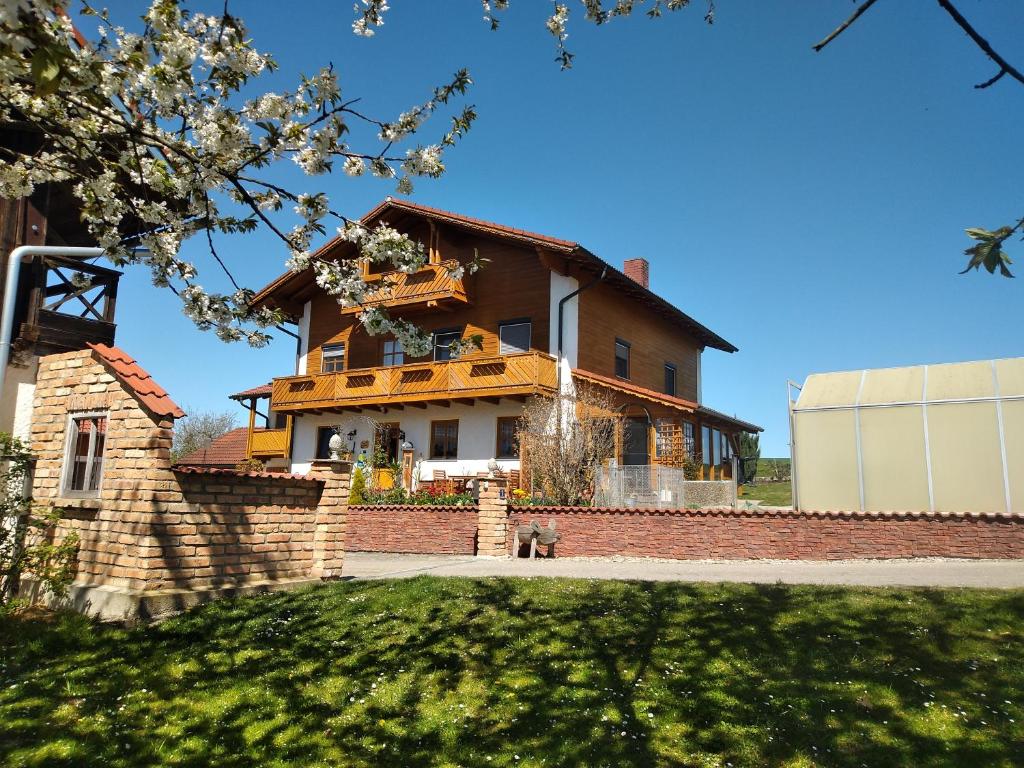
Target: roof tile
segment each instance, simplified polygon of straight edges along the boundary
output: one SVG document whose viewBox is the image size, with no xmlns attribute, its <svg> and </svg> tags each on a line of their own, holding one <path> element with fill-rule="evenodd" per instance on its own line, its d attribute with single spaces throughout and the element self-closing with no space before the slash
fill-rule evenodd
<svg viewBox="0 0 1024 768">
<path fill-rule="evenodd" d="M 131 389 L 141 403 L 154 414 L 174 418 L 183 418 L 186 414 L 137 362 L 120 348 L 103 344 L 87 344 L 122 382 Z"/>
<path fill-rule="evenodd" d="M 228 399 L 239 400 L 249 399 L 251 398 L 260 399 L 270 397 L 272 393 L 272 384 L 269 383 L 255 387 L 230 395 Z"/>
<path fill-rule="evenodd" d="M 234 429 L 215 439 L 208 445 L 184 456 L 177 460 L 175 464 L 198 466 L 220 466 L 233 467 L 246 459 L 248 436 L 248 430 L 245 426 Z"/>
</svg>

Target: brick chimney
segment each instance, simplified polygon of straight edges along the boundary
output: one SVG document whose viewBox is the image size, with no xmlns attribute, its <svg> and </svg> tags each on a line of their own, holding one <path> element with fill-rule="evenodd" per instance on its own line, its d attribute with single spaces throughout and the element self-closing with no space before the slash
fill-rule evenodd
<svg viewBox="0 0 1024 768">
<path fill-rule="evenodd" d="M 623 271 L 625 275 L 645 288 L 649 288 L 649 263 L 645 258 L 640 257 L 625 260 L 623 266 Z"/>
</svg>

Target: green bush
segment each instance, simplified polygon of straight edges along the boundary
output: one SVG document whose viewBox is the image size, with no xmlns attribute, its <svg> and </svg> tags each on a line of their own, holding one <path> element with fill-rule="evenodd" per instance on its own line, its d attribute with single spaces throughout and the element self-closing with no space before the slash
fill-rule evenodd
<svg viewBox="0 0 1024 768">
<path fill-rule="evenodd" d="M 21 576 L 29 574 L 40 581 L 42 588 L 58 597 L 62 596 L 73 579 L 78 547 L 78 536 L 74 531 L 64 536 L 58 545 L 52 542 L 61 516 L 61 510 L 34 508 L 30 497 L 25 492 L 32 456 L 23 442 L 6 433 L 0 433 L 0 546 L 0 612 L 9 611 L 22 603 L 17 597 Z"/>
<path fill-rule="evenodd" d="M 365 478 L 361 467 L 356 467 L 353 471 L 350 492 L 349 503 L 353 505 L 358 505 L 366 503 L 365 498 L 367 491 Z"/>
</svg>

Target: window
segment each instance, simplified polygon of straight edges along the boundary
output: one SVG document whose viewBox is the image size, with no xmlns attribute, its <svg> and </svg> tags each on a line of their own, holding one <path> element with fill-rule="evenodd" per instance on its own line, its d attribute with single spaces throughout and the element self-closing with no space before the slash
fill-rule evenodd
<svg viewBox="0 0 1024 768">
<path fill-rule="evenodd" d="M 382 365 L 387 366 L 403 365 L 404 361 L 404 352 L 400 343 L 396 340 L 387 340 L 383 342 L 383 348 Z"/>
<path fill-rule="evenodd" d="M 711 465 L 712 452 L 711 447 L 711 428 L 707 426 L 702 426 L 701 431 L 701 451 L 702 463 L 705 467 Z"/>
<path fill-rule="evenodd" d="M 456 459 L 458 446 L 458 420 L 431 421 L 431 436 L 430 459 Z"/>
<path fill-rule="evenodd" d="M 330 453 L 329 441 L 335 432 L 333 427 L 321 427 L 317 428 L 316 448 L 315 458 L 319 460 L 326 460 L 331 458 Z"/>
<path fill-rule="evenodd" d="M 629 375 L 630 347 L 629 343 L 620 340 L 616 340 L 615 345 L 615 375 L 621 378 L 628 379 Z"/>
<path fill-rule="evenodd" d="M 732 453 L 731 445 L 729 439 L 729 435 L 725 432 L 721 433 L 722 451 L 722 465 L 728 465 L 731 463 Z"/>
<path fill-rule="evenodd" d="M 529 352 L 531 347 L 531 340 L 532 324 L 528 319 L 519 321 L 510 321 L 499 324 L 499 354 L 503 355 Z"/>
<path fill-rule="evenodd" d="M 669 395 L 674 396 L 676 395 L 676 388 L 677 370 L 675 365 L 668 363 L 666 363 L 664 367 L 664 392 Z"/>
<path fill-rule="evenodd" d="M 344 370 L 345 365 L 345 344 L 342 343 L 338 344 L 324 345 L 322 348 L 322 357 L 321 368 L 322 372 L 332 372 Z"/>
<path fill-rule="evenodd" d="M 497 419 L 497 437 L 496 458 L 509 459 L 519 459 L 518 420 L 516 417 L 501 417 Z"/>
<path fill-rule="evenodd" d="M 63 494 L 73 496 L 98 496 L 102 475 L 103 456 L 107 424 L 106 414 L 89 414 L 72 417 L 69 422 L 69 434 L 64 467 Z"/>
<path fill-rule="evenodd" d="M 451 344 L 461 339 L 461 332 L 457 330 L 455 331 L 438 331 L 434 332 L 434 361 L 445 361 L 454 359 L 450 347 Z"/>
<path fill-rule="evenodd" d="M 696 459 L 696 449 L 694 428 L 694 424 L 683 421 L 683 437 L 685 454 L 692 459 Z"/>
<path fill-rule="evenodd" d="M 720 431 L 716 429 L 712 432 L 713 460 L 713 465 L 722 465 L 722 436 Z"/>
</svg>

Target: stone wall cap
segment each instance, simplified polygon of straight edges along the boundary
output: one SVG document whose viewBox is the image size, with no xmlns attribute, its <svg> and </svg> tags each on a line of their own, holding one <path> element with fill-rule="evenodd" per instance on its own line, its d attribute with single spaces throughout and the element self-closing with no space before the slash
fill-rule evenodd
<svg viewBox="0 0 1024 768">
<path fill-rule="evenodd" d="M 190 465 L 176 465 L 171 468 L 176 474 L 202 474 L 239 477 L 250 477 L 270 479 L 285 479 L 321 483 L 325 482 L 324 478 L 308 475 L 261 471 L 241 471 L 233 469 Z"/>
</svg>

